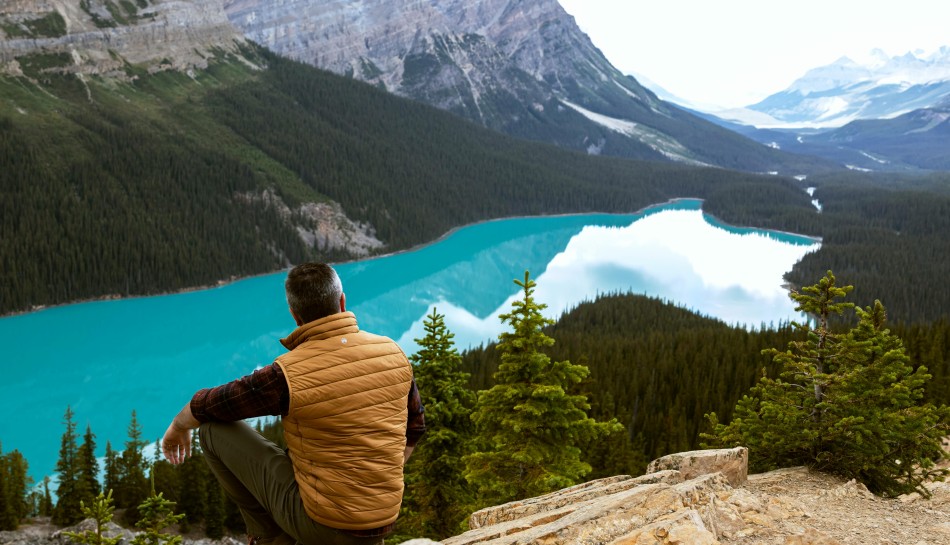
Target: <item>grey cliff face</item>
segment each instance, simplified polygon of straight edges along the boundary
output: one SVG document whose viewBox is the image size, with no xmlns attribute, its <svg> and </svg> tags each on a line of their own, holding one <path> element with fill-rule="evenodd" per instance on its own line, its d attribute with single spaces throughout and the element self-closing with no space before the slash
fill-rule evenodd
<svg viewBox="0 0 950 545">
<path fill-rule="evenodd" d="M 418 75 L 441 76 L 430 84 L 431 92 L 450 85 L 467 84 L 475 98 L 508 81 L 512 70 L 537 82 L 540 87 L 565 92 L 567 82 L 573 80 L 592 90 L 611 80 L 616 80 L 640 99 L 650 101 L 655 99 L 630 78 L 626 78 L 610 65 L 555 0 L 443 0 L 434 2 L 413 0 L 315 1 L 307 0 L 225 0 L 225 8 L 231 21 L 250 38 L 283 55 L 341 74 L 346 74 L 373 83 L 383 83 L 389 90 L 403 93 L 418 86 Z"/>
<path fill-rule="evenodd" d="M 39 53 L 51 54 L 64 53 L 72 56 L 74 64 L 67 69 L 75 73 L 119 75 L 125 63 L 150 65 L 148 70 L 204 68 L 213 49 L 232 51 L 245 39 L 229 22 L 224 12 L 221 0 L 138 0 L 119 4 L 110 0 L 88 0 L 82 3 L 69 0 L 8 0 L 0 4 L 0 68 L 16 74 L 16 57 Z"/>
<path fill-rule="evenodd" d="M 292 0 L 224 0 L 229 19 L 251 39 L 285 56 L 383 87 L 387 90 L 455 112 L 490 127 L 532 137 L 533 123 L 543 125 L 556 118 L 555 124 L 593 125 L 570 107 L 570 103 L 608 117 L 629 119 L 632 111 L 642 111 L 650 115 L 666 115 L 667 106 L 629 77 L 614 69 L 556 0 L 444 0 L 436 1 L 394 0 L 330 1 Z M 582 149 L 596 150 L 604 128 L 598 125 L 596 130 L 565 133 L 560 142 Z"/>
</svg>

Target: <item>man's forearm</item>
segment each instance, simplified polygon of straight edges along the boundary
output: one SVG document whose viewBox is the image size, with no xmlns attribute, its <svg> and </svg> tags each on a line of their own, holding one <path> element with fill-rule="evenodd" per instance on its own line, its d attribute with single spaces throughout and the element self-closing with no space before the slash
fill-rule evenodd
<svg viewBox="0 0 950 545">
<path fill-rule="evenodd" d="M 201 423 L 193 415 L 189 401 L 175 417 L 172 422 L 172 426 L 173 426 L 180 430 L 190 430 L 198 428 Z"/>
<path fill-rule="evenodd" d="M 201 423 L 193 416 L 189 401 L 174 418 L 165 433 L 161 442 L 161 446 L 164 457 L 171 463 L 175 465 L 182 463 L 191 453 L 191 430 L 198 428 Z"/>
</svg>

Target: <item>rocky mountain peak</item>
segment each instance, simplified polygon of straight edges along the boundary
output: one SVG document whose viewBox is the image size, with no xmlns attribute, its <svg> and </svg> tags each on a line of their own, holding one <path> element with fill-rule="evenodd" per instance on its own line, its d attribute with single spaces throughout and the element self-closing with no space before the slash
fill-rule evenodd
<svg viewBox="0 0 950 545">
<path fill-rule="evenodd" d="M 224 12 L 222 0 L 133 0 L 120 2 L 113 0 L 8 0 L 0 4 L 0 69 L 15 74 L 20 70 L 17 58 L 37 54 L 68 55 L 70 63 L 50 68 L 80 74 L 124 75 L 123 67 L 127 64 L 147 65 L 149 71 L 170 69 L 183 70 L 206 67 L 208 58 L 217 50 L 234 51 L 245 38 L 232 27 Z"/>
<path fill-rule="evenodd" d="M 284 56 L 360 80 L 396 93 L 449 111 L 496 130 L 528 139 L 548 142 L 588 153 L 721 166 L 758 171 L 800 170 L 800 158 L 791 159 L 724 130 L 658 99 L 631 76 L 625 75 L 612 66 L 556 0 L 374 0 L 319 2 L 304 0 L 224 0 L 228 17 L 248 38 Z"/>
</svg>

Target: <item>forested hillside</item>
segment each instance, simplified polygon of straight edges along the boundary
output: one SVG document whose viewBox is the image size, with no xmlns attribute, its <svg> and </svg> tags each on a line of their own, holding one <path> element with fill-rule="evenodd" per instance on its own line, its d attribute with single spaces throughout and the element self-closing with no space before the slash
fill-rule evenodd
<svg viewBox="0 0 950 545">
<path fill-rule="evenodd" d="M 896 322 L 927 321 L 950 315 L 950 285 L 936 280 L 950 276 L 950 175 L 937 174 L 927 178 L 883 178 L 859 174 L 830 174 L 801 181 L 722 170 L 592 156 L 503 136 L 448 114 L 256 49 L 246 49 L 242 58 L 225 53 L 194 77 L 172 71 L 149 74 L 127 64 L 128 82 L 91 77 L 84 80 L 46 70 L 69 61 L 51 54 L 20 58 L 24 77 L 0 77 L 0 292 L 0 313 L 101 296 L 147 294 L 209 284 L 229 277 L 272 271 L 306 259 L 344 259 L 356 255 L 344 243 L 336 247 L 298 234 L 313 227 L 303 203 L 340 203 L 343 213 L 385 244 L 375 251 L 390 251 L 433 240 L 455 226 L 502 216 L 580 212 L 628 212 L 675 197 L 704 197 L 704 209 L 729 223 L 784 230 L 823 237 L 823 249 L 806 257 L 788 277 L 798 286 L 830 269 L 858 287 L 857 298 L 872 293 L 883 300 Z M 813 184 L 824 209 L 819 214 L 802 189 Z M 253 69 L 247 59 L 265 68 Z"/>
<path fill-rule="evenodd" d="M 880 299 L 888 309 L 892 321 L 904 323 L 925 322 L 950 317 L 950 285 L 943 280 L 950 276 L 950 173 L 937 173 L 921 176 L 875 175 L 856 173 L 843 173 L 810 178 L 801 184 L 817 187 L 814 196 L 823 206 L 820 213 L 787 206 L 772 188 L 764 185 L 748 184 L 738 200 L 714 194 L 704 204 L 704 210 L 737 225 L 752 225 L 822 236 L 821 249 L 804 257 L 786 277 L 794 286 L 808 285 L 831 269 L 841 281 L 855 286 L 854 299 L 862 305 L 872 304 L 875 298 Z M 746 199 L 750 202 L 771 202 L 768 206 L 745 206 Z"/>
<path fill-rule="evenodd" d="M 84 78 L 54 71 L 71 63 L 62 54 L 19 57 L 24 77 L 0 76 L 0 261 L 0 313 L 106 295 L 147 294 L 212 283 L 232 276 L 271 271 L 309 258 L 330 259 L 348 257 L 347 251 L 307 243 L 296 232 L 306 224 L 297 207 L 306 202 L 338 201 L 348 217 L 367 226 L 391 251 L 434 239 L 455 226 L 479 220 L 513 215 L 595 211 L 628 212 L 678 196 L 735 200 L 747 185 L 766 185 L 789 207 L 808 211 L 808 199 L 787 180 L 728 171 L 596 157 L 502 136 L 452 115 L 254 48 L 223 55 L 193 77 L 172 70 L 153 74 L 126 64 L 126 79 Z M 745 199 L 742 206 L 763 206 Z"/>
<path fill-rule="evenodd" d="M 556 340 L 548 352 L 552 361 L 568 360 L 589 366 L 591 373 L 580 389 L 591 397 L 591 416 L 600 421 L 615 417 L 626 426 L 626 435 L 587 447 L 595 472 L 589 478 L 628 472 L 642 472 L 646 462 L 668 453 L 700 448 L 699 433 L 709 431 L 704 414 L 715 411 L 722 421 L 730 421 L 737 400 L 748 391 L 765 370 L 772 377 L 779 371 L 769 356 L 761 354 L 762 349 L 785 347 L 788 342 L 801 336 L 788 325 L 756 332 L 736 328 L 645 296 L 620 294 L 601 297 L 565 313 L 546 333 Z M 932 402 L 950 403 L 950 321 L 942 320 L 931 324 L 908 327 L 894 325 L 891 329 L 903 338 L 914 366 L 925 364 L 933 376 L 926 393 Z M 472 387 L 477 390 L 488 388 L 499 362 L 495 344 L 463 354 L 464 368 L 472 374 Z"/>
</svg>

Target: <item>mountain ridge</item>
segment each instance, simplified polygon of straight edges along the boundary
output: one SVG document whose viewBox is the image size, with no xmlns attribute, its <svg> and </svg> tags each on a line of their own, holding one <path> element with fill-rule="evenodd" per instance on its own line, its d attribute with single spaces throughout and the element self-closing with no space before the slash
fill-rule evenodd
<svg viewBox="0 0 950 545">
<path fill-rule="evenodd" d="M 889 119 L 920 109 L 933 107 L 950 97 L 950 46 L 944 46 L 927 55 L 921 52 L 910 52 L 896 56 L 889 56 L 879 49 L 872 50 L 869 60 L 859 62 L 843 56 L 830 64 L 811 69 L 785 89 L 744 108 L 709 113 L 727 120 L 763 128 L 784 129 L 808 128 L 825 129 L 841 127 L 850 122 L 865 119 Z"/>
<path fill-rule="evenodd" d="M 820 160 L 785 154 L 757 144 L 686 113 L 659 99 L 635 80 L 614 68 L 555 0 L 482 0 L 475 2 L 449 0 L 437 3 L 369 0 L 355 4 L 341 3 L 315 4 L 300 0 L 283 0 L 272 3 L 259 0 L 228 0 L 224 5 L 232 22 L 250 38 L 282 55 L 383 87 L 394 93 L 437 106 L 494 129 L 523 138 L 549 142 L 588 153 L 657 160 L 672 160 L 759 172 L 795 173 L 836 168 Z"/>
<path fill-rule="evenodd" d="M 245 40 L 231 25 L 224 14 L 221 0 L 198 2 L 175 0 L 140 0 L 116 3 L 111 0 L 84 0 L 78 4 L 61 0 L 44 0 L 33 2 L 18 0 L 0 5 L 0 72 L 15 75 L 23 74 L 17 58 L 38 53 L 68 55 L 71 62 L 57 66 L 56 70 L 84 76 L 105 75 L 114 78 L 127 77 L 125 68 L 128 64 L 143 65 L 148 73 L 172 69 L 180 71 L 205 68 L 216 50 L 234 53 Z"/>
</svg>

